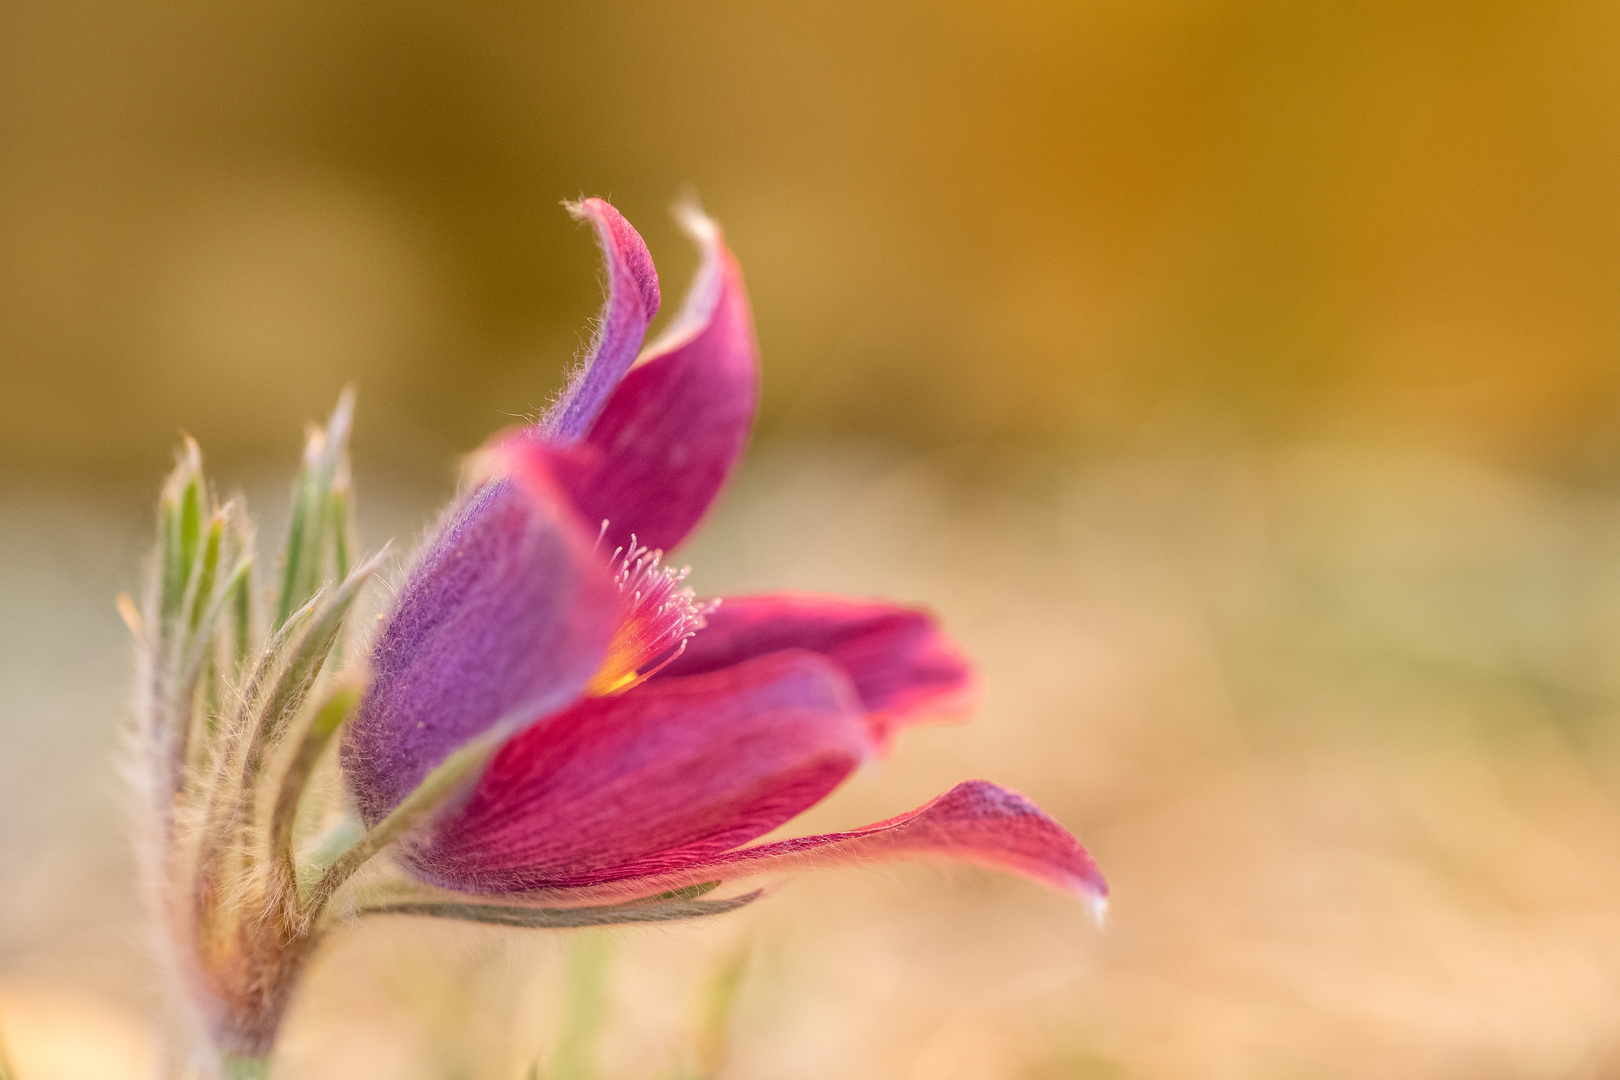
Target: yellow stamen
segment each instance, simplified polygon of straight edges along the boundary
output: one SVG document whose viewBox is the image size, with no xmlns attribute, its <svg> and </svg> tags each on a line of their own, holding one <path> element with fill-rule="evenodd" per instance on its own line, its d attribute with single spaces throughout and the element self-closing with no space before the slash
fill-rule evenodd
<svg viewBox="0 0 1620 1080">
<path fill-rule="evenodd" d="M 608 696 L 627 690 L 639 680 L 638 672 L 633 670 L 616 675 L 612 667 L 605 664 L 586 686 L 586 693 L 591 696 Z"/>
</svg>

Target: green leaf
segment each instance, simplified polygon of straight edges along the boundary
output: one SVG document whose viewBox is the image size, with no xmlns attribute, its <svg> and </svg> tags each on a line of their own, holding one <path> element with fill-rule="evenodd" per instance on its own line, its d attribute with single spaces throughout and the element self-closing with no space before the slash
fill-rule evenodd
<svg viewBox="0 0 1620 1080">
<path fill-rule="evenodd" d="M 17 1075 L 11 1061 L 3 1038 L 0 1038 L 0 1080 L 18 1080 Z"/>
<path fill-rule="evenodd" d="M 211 519 L 203 549 L 201 564 L 197 572 L 196 585 L 192 600 L 189 627 L 192 633 L 197 633 L 205 609 L 211 600 L 220 557 L 226 522 L 226 515 L 216 512 Z"/>
<path fill-rule="evenodd" d="M 224 594 L 230 597 L 232 617 L 232 646 L 235 671 L 239 674 L 244 672 L 252 646 L 253 611 L 251 574 L 248 570 L 248 562 L 244 559 L 241 573 L 233 576 L 233 581 Z"/>
<path fill-rule="evenodd" d="M 325 870 L 364 836 L 366 830 L 360 819 L 351 812 L 347 812 L 304 847 L 297 855 L 297 883 L 302 890 L 309 880 Z"/>
<path fill-rule="evenodd" d="M 734 1010 L 749 958 L 749 949 L 746 943 L 733 951 L 713 974 L 708 983 L 697 1022 L 695 1053 L 696 1079 L 711 1080 L 721 1074 L 725 1066 Z"/>
<path fill-rule="evenodd" d="M 607 1011 L 609 971 L 612 941 L 603 934 L 577 935 L 570 943 L 564 977 L 564 999 L 556 1050 L 550 1071 L 554 1080 L 592 1080 L 596 1073 L 597 1049 Z"/>
<path fill-rule="evenodd" d="M 385 847 L 425 820 L 456 795 L 481 772 L 486 763 L 506 740 L 518 719 L 510 716 L 456 749 L 386 816 L 332 862 L 311 888 L 306 900 L 306 912 L 317 913 L 344 882 L 366 862 Z"/>
<path fill-rule="evenodd" d="M 316 617 L 291 651 L 285 666 L 269 692 L 256 718 L 244 760 L 243 782 L 244 790 L 254 783 L 269 745 L 277 739 L 293 713 L 299 708 L 326 660 L 360 591 L 386 554 L 386 548 L 353 572 L 320 609 Z"/>
<path fill-rule="evenodd" d="M 159 505 L 159 612 L 163 626 L 160 632 L 166 637 L 170 632 L 169 621 L 181 611 L 195 560 L 200 521 L 202 492 L 200 452 L 195 442 L 187 437 L 173 470 L 165 483 Z"/>
<path fill-rule="evenodd" d="M 325 429 L 312 429 L 306 442 L 303 464 L 295 481 L 287 539 L 283 555 L 283 579 L 275 625 L 283 625 L 295 609 L 317 591 L 325 574 L 325 552 L 329 543 L 334 549 L 334 562 L 345 563 L 351 546 L 347 535 L 340 539 L 337 533 L 348 529 L 346 497 L 342 530 L 335 527 L 332 500 L 333 491 L 348 492 L 347 444 L 352 422 L 354 395 L 352 387 L 344 389 Z"/>
<path fill-rule="evenodd" d="M 201 528 L 202 502 L 200 475 L 193 470 L 181 494 L 179 506 L 179 553 L 181 569 L 188 577 L 196 561 Z"/>
<path fill-rule="evenodd" d="M 338 682 L 315 710 L 280 780 L 270 826 L 269 842 L 273 864 L 282 868 L 290 885 L 297 885 L 297 871 L 292 852 L 294 825 L 303 793 L 321 755 L 333 736 L 359 703 L 363 685 L 357 677 Z"/>
<path fill-rule="evenodd" d="M 663 892 L 647 899 L 654 901 L 683 899 L 695 899 L 704 895 L 719 887 L 723 882 L 716 880 Z"/>
<path fill-rule="evenodd" d="M 225 1055 L 220 1064 L 220 1072 L 223 1080 L 268 1080 L 270 1073 L 270 1059 L 266 1057 L 241 1057 L 234 1055 Z"/>
<path fill-rule="evenodd" d="M 483 924 L 530 928 L 565 928 L 668 921 L 714 916 L 739 909 L 762 895 L 762 889 L 739 897 L 717 901 L 688 900 L 654 903 L 639 900 L 620 904 L 570 908 L 544 908 L 451 901 L 405 901 L 384 903 L 359 909 L 356 915 L 401 914 L 456 919 Z"/>
</svg>

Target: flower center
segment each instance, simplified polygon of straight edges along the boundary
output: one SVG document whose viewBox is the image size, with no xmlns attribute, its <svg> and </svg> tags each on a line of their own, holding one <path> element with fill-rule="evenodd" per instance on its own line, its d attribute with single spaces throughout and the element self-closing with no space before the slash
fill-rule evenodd
<svg viewBox="0 0 1620 1080">
<path fill-rule="evenodd" d="M 706 625 L 705 616 L 718 606 L 719 601 L 698 602 L 692 589 L 681 585 L 691 567 L 676 569 L 661 564 L 663 552 L 638 545 L 633 534 L 628 548 L 618 547 L 611 559 L 622 602 L 621 619 L 602 664 L 585 689 L 594 697 L 622 693 L 646 680 L 680 656 L 689 638 Z"/>
</svg>

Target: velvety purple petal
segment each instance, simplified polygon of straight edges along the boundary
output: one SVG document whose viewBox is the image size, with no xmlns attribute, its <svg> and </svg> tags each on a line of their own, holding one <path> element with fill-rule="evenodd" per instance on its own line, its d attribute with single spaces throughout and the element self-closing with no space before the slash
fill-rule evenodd
<svg viewBox="0 0 1620 1080">
<path fill-rule="evenodd" d="M 876 824 L 851 831 L 789 839 L 732 851 L 679 868 L 565 893 L 572 902 L 650 895 L 664 890 L 764 875 L 894 859 L 927 859 L 965 862 L 1011 872 L 1087 900 L 1098 912 L 1105 903 L 1108 888 L 1093 859 L 1076 838 L 1023 795 L 986 781 L 976 780 L 961 783 L 923 807 Z"/>
<path fill-rule="evenodd" d="M 606 265 L 608 292 L 591 350 L 539 427 L 553 440 L 565 444 L 575 442 L 587 432 L 634 359 L 661 301 L 653 262 L 642 238 L 614 207 L 599 198 L 590 198 L 566 205 L 571 214 L 594 225 Z"/>
<path fill-rule="evenodd" d="M 514 737 L 493 760 L 464 805 L 438 822 L 408 856 L 422 877 L 449 888 L 480 892 L 584 887 L 621 878 L 664 872 L 707 859 L 764 834 L 826 796 L 870 749 L 848 681 L 833 663 L 809 653 L 785 652 L 705 675 L 648 683 L 618 696 L 589 698 Z"/>
<path fill-rule="evenodd" d="M 629 544 L 632 533 L 643 546 L 670 551 L 690 533 L 714 500 L 745 445 L 757 406 L 759 387 L 758 353 L 750 308 L 739 267 L 723 241 L 717 225 L 696 211 L 687 211 L 683 222 L 703 251 L 703 261 L 690 294 L 671 329 L 647 350 L 621 381 L 583 442 L 596 452 L 589 467 L 563 479 L 583 517 L 592 523 L 611 522 L 604 542 L 608 551 Z"/>
<path fill-rule="evenodd" d="M 388 812 L 456 747 L 500 721 L 526 712 L 536 719 L 575 700 L 600 663 L 618 620 L 619 594 L 588 532 L 554 491 L 548 497 L 535 476 L 521 484 L 505 478 L 489 481 L 450 509 L 422 549 L 377 640 L 371 660 L 373 678 L 342 745 L 342 766 L 368 825 Z"/>
<path fill-rule="evenodd" d="M 658 678 L 685 676 L 715 670 L 782 649 L 804 649 L 828 656 L 847 671 L 865 707 L 874 740 L 885 745 L 894 732 L 917 721 L 957 719 L 969 712 L 979 699 L 979 684 L 971 662 L 928 612 L 889 604 L 805 593 L 728 597 L 706 617 L 708 625 L 688 641 L 685 650 Z"/>
</svg>

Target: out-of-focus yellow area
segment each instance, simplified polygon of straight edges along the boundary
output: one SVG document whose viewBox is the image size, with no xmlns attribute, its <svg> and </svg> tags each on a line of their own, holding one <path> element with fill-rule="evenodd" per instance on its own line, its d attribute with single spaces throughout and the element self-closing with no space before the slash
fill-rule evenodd
<svg viewBox="0 0 1620 1080">
<path fill-rule="evenodd" d="M 1414 427 L 1539 462 L 1587 462 L 1612 448 L 1620 275 L 1619 13 L 1608 3 L 1187 2 L 694 4 L 122 4 L 77 2 L 7 4 L 0 22 L 0 350 L 6 359 L 0 452 L 19 463 L 156 469 L 179 427 L 232 455 L 285 447 L 348 379 L 367 395 L 372 455 L 463 450 L 507 415 L 540 408 L 595 305 L 594 251 L 556 202 L 583 193 L 611 196 L 646 233 L 676 295 L 690 260 L 664 209 L 690 190 L 723 222 L 748 271 L 769 366 L 766 432 L 842 432 L 933 446 L 988 438 L 1118 443 L 1167 410 L 1201 406 L 1268 438 L 1363 420 Z"/>
<path fill-rule="evenodd" d="M 673 310 L 695 259 L 665 211 L 689 190 L 721 221 L 749 279 L 766 363 L 759 442 L 716 517 L 683 557 L 703 593 L 810 587 L 931 604 L 983 665 L 988 698 L 970 725 L 916 731 L 792 829 L 844 828 L 907 810 L 969 775 L 1017 786 L 1083 837 L 1116 890 L 1104 930 L 1074 901 L 979 871 L 899 866 L 805 878 L 733 917 L 590 938 L 377 919 L 334 940 L 291 1019 L 277 1077 L 520 1078 L 537 1059 L 550 1080 L 1243 1080 L 1282 1076 L 1597 1080 L 1620 1071 L 1620 90 L 1620 7 L 1605 4 L 1174 2 L 775 4 L 112 4 L 74 0 L 0 5 L 0 1031 L 20 1080 L 142 1074 L 164 1034 L 120 817 L 115 741 L 131 664 L 111 597 L 136 585 L 155 493 L 180 429 L 197 436 L 223 489 L 245 488 L 267 538 L 279 535 L 301 426 L 357 382 L 356 475 L 363 541 L 410 544 L 451 490 L 457 459 L 493 429 L 539 411 L 588 336 L 601 291 L 593 242 L 556 204 L 584 193 L 610 196 L 648 237 Z M 578 1000 L 584 955 L 596 997 Z"/>
</svg>

